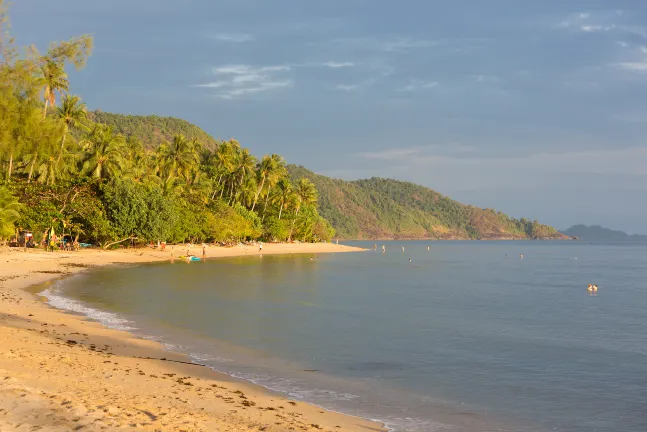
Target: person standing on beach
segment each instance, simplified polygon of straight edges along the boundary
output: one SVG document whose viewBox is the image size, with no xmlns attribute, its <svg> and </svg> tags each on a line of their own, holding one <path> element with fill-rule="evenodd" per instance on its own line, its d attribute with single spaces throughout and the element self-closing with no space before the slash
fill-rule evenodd
<svg viewBox="0 0 647 432">
<path fill-rule="evenodd" d="M 206 247 L 203 243 L 202 252 L 202 258 L 203 260 L 206 259 Z"/>
<path fill-rule="evenodd" d="M 262 252 L 263 245 L 262 242 L 259 242 L 259 253 Z"/>
</svg>

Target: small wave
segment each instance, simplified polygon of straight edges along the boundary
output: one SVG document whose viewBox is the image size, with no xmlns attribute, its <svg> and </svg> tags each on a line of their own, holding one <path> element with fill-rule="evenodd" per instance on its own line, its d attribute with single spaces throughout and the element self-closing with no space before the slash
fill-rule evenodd
<svg viewBox="0 0 647 432">
<path fill-rule="evenodd" d="M 52 288 L 49 288 L 39 294 L 47 298 L 48 304 L 56 308 L 81 314 L 89 318 L 97 321 L 109 328 L 117 330 L 129 331 L 137 329 L 132 324 L 132 322 L 114 313 L 102 311 L 89 307 L 79 301 L 68 298 L 64 296 L 60 295 L 60 287 L 57 282 Z"/>
</svg>

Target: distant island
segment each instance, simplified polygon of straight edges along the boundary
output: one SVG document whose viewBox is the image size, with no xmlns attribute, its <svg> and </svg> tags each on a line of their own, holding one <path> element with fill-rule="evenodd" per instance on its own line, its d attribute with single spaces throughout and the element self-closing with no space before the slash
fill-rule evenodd
<svg viewBox="0 0 647 432">
<path fill-rule="evenodd" d="M 581 240 L 594 241 L 647 241 L 647 235 L 640 235 L 638 234 L 630 235 L 622 231 L 605 228 L 598 225 L 588 226 L 582 224 L 578 224 L 562 232 L 571 237 L 575 237 Z"/>
</svg>

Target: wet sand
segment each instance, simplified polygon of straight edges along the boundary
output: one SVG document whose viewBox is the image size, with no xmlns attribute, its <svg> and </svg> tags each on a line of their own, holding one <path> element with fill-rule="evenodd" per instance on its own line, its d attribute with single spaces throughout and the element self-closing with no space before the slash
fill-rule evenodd
<svg viewBox="0 0 647 432">
<path fill-rule="evenodd" d="M 186 246 L 168 246 L 165 252 L 148 249 L 117 251 L 46 252 L 38 250 L 3 250 L 0 254 L 0 431 L 139 430 L 166 431 L 384 431 L 381 425 L 355 417 L 338 414 L 298 401 L 292 401 L 263 389 L 194 364 L 187 357 L 166 351 L 159 343 L 137 338 L 126 332 L 107 329 L 98 323 L 51 308 L 25 289 L 96 266 L 164 261 L 187 252 Z M 265 244 L 262 254 L 350 252 L 360 249 L 330 244 Z M 257 246 L 230 247 L 207 247 L 207 258 L 260 254 Z M 196 246 L 189 251 L 196 256 L 202 256 L 202 248 Z"/>
</svg>

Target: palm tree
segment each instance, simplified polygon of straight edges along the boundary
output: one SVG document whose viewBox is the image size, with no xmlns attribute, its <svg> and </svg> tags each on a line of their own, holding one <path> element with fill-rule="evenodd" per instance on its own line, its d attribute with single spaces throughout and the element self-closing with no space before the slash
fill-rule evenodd
<svg viewBox="0 0 647 432">
<path fill-rule="evenodd" d="M 277 183 L 281 179 L 287 175 L 287 173 L 285 161 L 282 156 L 276 154 L 272 154 L 269 158 L 273 161 L 272 165 L 272 169 L 268 175 L 268 185 L 263 213 L 263 217 L 262 220 L 264 220 L 267 208 L 268 202 L 270 198 L 272 189 Z"/>
<path fill-rule="evenodd" d="M 233 181 L 232 184 L 231 203 L 235 202 L 235 199 L 241 192 L 244 179 L 252 173 L 256 164 L 256 159 L 246 148 L 241 150 L 238 156 L 236 165 L 237 167 L 235 173 L 238 178 L 238 187 L 239 189 L 235 195 L 233 193 Z"/>
<path fill-rule="evenodd" d="M 278 219 L 280 220 L 285 206 L 289 202 L 291 198 L 293 193 L 292 186 L 288 178 L 283 178 L 277 183 L 277 187 L 275 195 L 276 200 L 280 203 L 280 207 Z"/>
<path fill-rule="evenodd" d="M 57 159 L 60 160 L 63 154 L 65 141 L 70 127 L 83 126 L 83 122 L 87 120 L 87 115 L 86 106 L 78 96 L 73 96 L 65 95 L 62 102 L 61 106 L 57 108 L 57 116 L 63 123 L 63 133 L 61 141 L 60 152 Z"/>
<path fill-rule="evenodd" d="M 38 181 L 42 183 L 49 185 L 53 185 L 56 181 L 56 179 L 62 175 L 65 169 L 65 164 L 60 162 L 62 161 L 53 155 L 49 155 L 49 156 L 45 158 L 37 170 L 38 172 Z"/>
<path fill-rule="evenodd" d="M 0 187 L 0 238 L 3 238 L 12 235 L 14 230 L 14 222 L 20 218 L 20 212 L 21 206 L 13 195 L 11 195 L 10 191 L 4 187 Z"/>
<path fill-rule="evenodd" d="M 69 90 L 69 82 L 64 67 L 64 65 L 49 58 L 43 60 L 41 67 L 41 75 L 39 82 L 43 89 L 43 96 L 45 103 L 43 114 L 44 118 L 47 114 L 48 107 L 56 103 L 56 92 L 62 93 Z"/>
<path fill-rule="evenodd" d="M 226 182 L 222 185 L 222 179 L 224 176 L 228 176 L 234 171 L 235 151 L 235 147 L 232 141 L 225 141 L 218 146 L 213 155 L 213 162 L 215 165 L 216 170 L 219 174 L 217 182 L 217 187 L 221 189 L 220 198 L 222 198 L 226 187 L 225 188 Z M 214 198 L 218 188 L 214 188 L 214 192 L 212 196 L 212 200 Z"/>
<path fill-rule="evenodd" d="M 251 210 L 254 211 L 258 198 L 262 191 L 266 180 L 269 174 L 273 171 L 273 167 L 274 161 L 270 156 L 264 155 L 258 167 L 258 175 L 261 180 L 260 184 L 254 198 Z"/>
<path fill-rule="evenodd" d="M 293 228 L 297 218 L 302 205 L 306 205 L 315 204 L 317 200 L 317 193 L 316 189 L 314 185 L 310 180 L 306 178 L 302 178 L 299 182 L 295 191 L 296 198 L 297 202 L 295 215 L 293 220 L 290 232 L 289 240 L 291 240 Z"/>
<path fill-rule="evenodd" d="M 103 180 L 109 177 L 115 176 L 122 168 L 124 164 L 123 155 L 125 140 L 123 136 L 115 134 L 112 127 L 99 124 L 97 124 L 90 135 L 90 141 L 87 147 L 83 169 L 84 174 L 89 175 L 96 179 Z"/>
<path fill-rule="evenodd" d="M 166 173 L 167 178 L 176 177 L 184 177 L 188 184 L 191 177 L 192 169 L 199 165 L 199 155 L 197 151 L 197 143 L 195 140 L 189 141 L 182 135 L 176 135 L 171 143 L 159 147 L 159 160 Z"/>
</svg>

